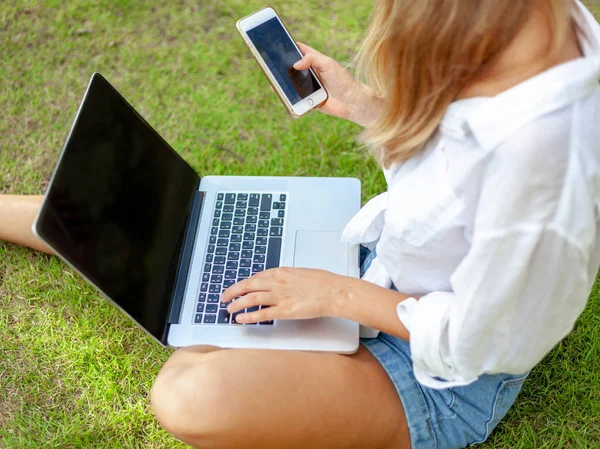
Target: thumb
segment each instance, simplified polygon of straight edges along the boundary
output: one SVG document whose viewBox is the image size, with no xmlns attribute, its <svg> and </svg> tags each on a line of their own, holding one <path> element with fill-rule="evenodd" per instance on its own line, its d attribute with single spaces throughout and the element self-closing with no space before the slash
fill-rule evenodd
<svg viewBox="0 0 600 449">
<path fill-rule="evenodd" d="M 310 68 L 310 67 L 314 65 L 311 56 L 311 54 L 307 54 L 301 59 L 295 63 L 293 65 L 294 69 L 299 70 L 306 70 Z"/>
</svg>

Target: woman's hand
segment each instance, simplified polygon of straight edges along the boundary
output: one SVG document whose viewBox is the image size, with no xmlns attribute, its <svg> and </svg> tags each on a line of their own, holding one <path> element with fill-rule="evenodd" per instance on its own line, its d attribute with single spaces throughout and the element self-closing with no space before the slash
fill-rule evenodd
<svg viewBox="0 0 600 449">
<path fill-rule="evenodd" d="M 335 316 L 337 300 L 344 296 L 344 291 L 349 288 L 352 279 L 322 270 L 298 268 L 275 268 L 259 273 L 228 288 L 223 294 L 221 301 L 225 303 L 231 302 L 226 310 L 231 314 L 249 308 L 261 305 L 270 307 L 259 310 L 237 315 L 235 320 L 240 323 L 249 323 L 282 319 L 306 319 L 327 316 Z M 232 302 L 233 298 L 239 298 Z"/>
<path fill-rule="evenodd" d="M 325 103 L 316 108 L 323 113 L 347 119 L 366 127 L 377 119 L 381 109 L 382 101 L 368 91 L 366 87 L 355 80 L 350 74 L 340 63 L 302 43 L 298 42 L 298 46 L 305 56 L 293 65 L 296 70 L 305 70 L 311 67 L 320 79 L 329 95 Z"/>
</svg>

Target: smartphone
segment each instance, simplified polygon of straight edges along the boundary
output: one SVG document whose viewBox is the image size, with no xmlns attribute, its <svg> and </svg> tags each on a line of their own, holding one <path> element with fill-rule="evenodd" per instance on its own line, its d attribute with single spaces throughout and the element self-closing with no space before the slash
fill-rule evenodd
<svg viewBox="0 0 600 449">
<path fill-rule="evenodd" d="M 327 100 L 328 95 L 320 81 L 312 69 L 299 71 L 293 68 L 293 64 L 302 58 L 302 54 L 278 15 L 272 7 L 267 7 L 237 21 L 236 26 L 242 38 L 288 112 L 292 117 L 297 118 L 323 103 Z"/>
</svg>

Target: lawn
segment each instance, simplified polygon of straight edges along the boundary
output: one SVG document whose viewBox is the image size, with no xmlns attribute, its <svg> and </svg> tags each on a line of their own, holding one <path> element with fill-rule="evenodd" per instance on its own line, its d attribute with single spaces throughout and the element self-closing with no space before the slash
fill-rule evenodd
<svg viewBox="0 0 600 449">
<path fill-rule="evenodd" d="M 255 0 L 155 1 L 116 0 L 16 1 L 0 3 L 0 111 L 0 193 L 42 194 L 91 74 L 96 70 L 104 74 L 200 174 L 354 176 L 363 180 L 363 201 L 385 189 L 385 182 L 376 164 L 355 142 L 359 130 L 355 125 L 315 113 L 299 120 L 289 119 L 236 33 L 235 20 L 265 5 Z M 149 408 L 148 394 L 154 377 L 171 352 L 159 346 L 123 317 L 58 259 L 0 242 L 0 448 L 184 448 L 158 426 Z M 600 287 L 597 282 L 590 301 L 574 332 L 556 347 L 533 372 L 515 406 L 484 448 L 600 448 Z M 344 62 L 349 62 L 358 47 L 372 1 L 321 1 L 272 3 L 285 18 L 295 37 Z M 593 0 L 595 13 L 600 17 L 600 6 Z"/>
</svg>

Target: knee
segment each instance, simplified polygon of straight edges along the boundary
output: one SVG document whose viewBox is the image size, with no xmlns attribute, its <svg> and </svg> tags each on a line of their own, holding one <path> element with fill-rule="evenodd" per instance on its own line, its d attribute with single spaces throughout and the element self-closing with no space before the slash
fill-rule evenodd
<svg viewBox="0 0 600 449">
<path fill-rule="evenodd" d="M 207 356 L 201 355 L 192 363 L 171 364 L 167 363 L 158 375 L 151 390 L 151 403 L 157 419 L 163 428 L 180 440 L 197 447 L 212 447 L 211 442 L 220 435 L 226 435 L 229 429 L 227 423 L 227 412 L 226 407 L 233 402 L 227 396 L 226 384 L 218 369 L 217 365 L 209 360 L 203 360 Z"/>
</svg>

